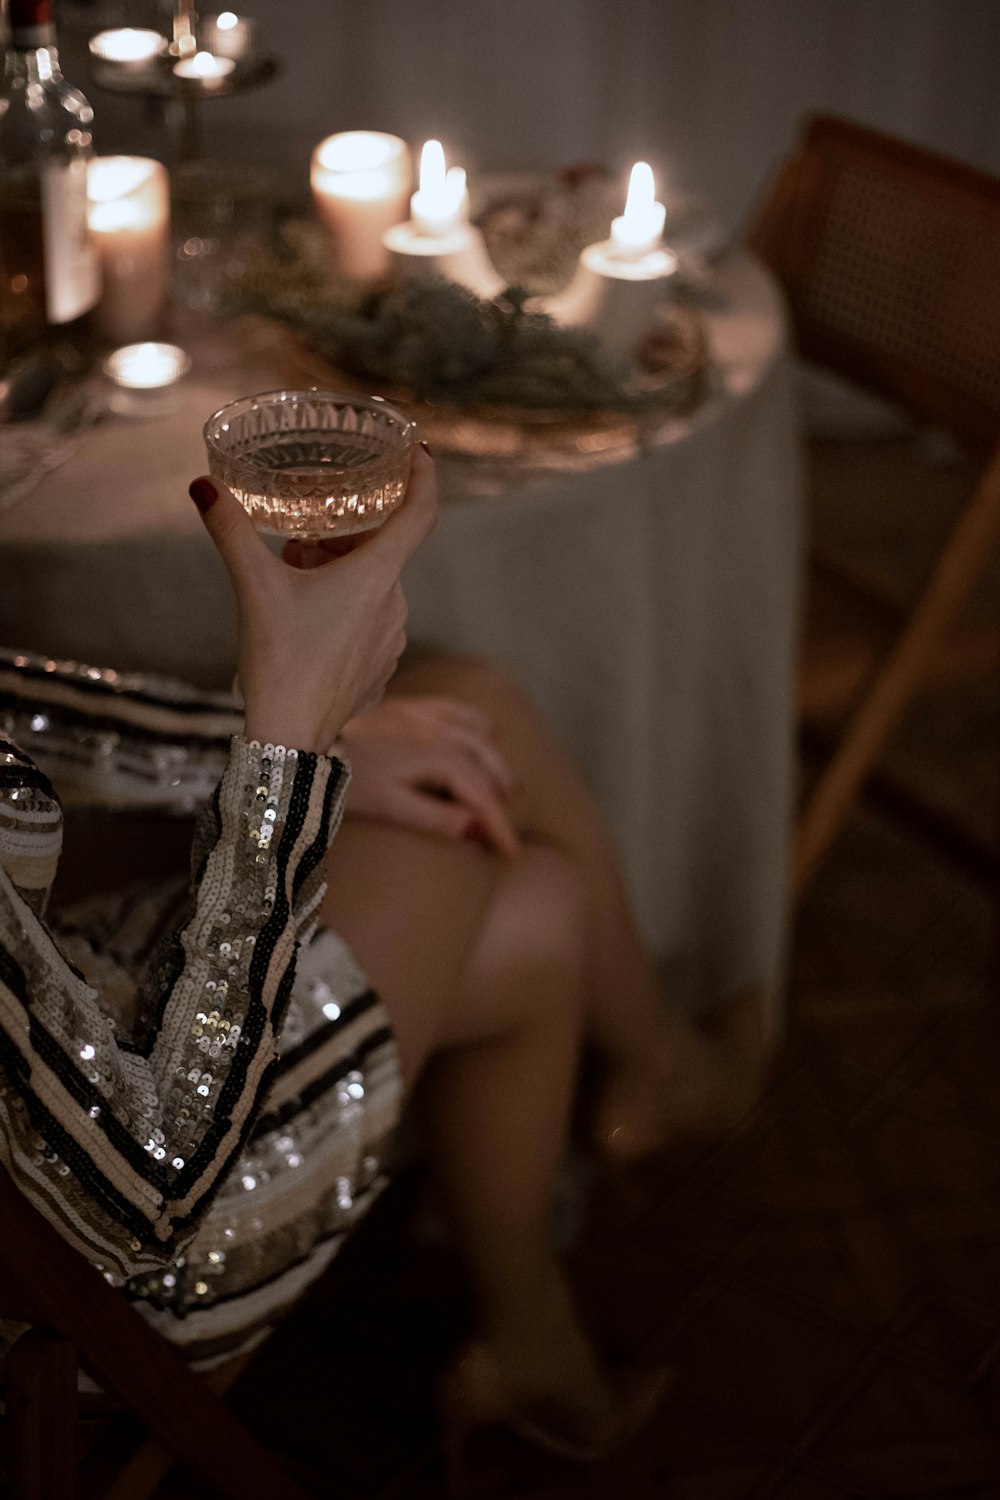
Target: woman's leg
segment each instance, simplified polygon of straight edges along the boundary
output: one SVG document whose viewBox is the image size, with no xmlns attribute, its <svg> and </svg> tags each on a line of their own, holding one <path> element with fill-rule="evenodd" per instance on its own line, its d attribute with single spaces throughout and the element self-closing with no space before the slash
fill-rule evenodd
<svg viewBox="0 0 1000 1500">
<path fill-rule="evenodd" d="M 748 1108 L 758 1093 L 771 1040 L 766 1034 L 764 995 L 734 996 L 709 1039 L 668 1003 L 637 932 L 616 847 L 590 792 L 524 694 L 503 671 L 474 657 L 428 656 L 402 668 L 390 691 L 454 696 L 479 708 L 494 724 L 499 745 L 521 786 L 510 811 L 519 832 L 561 851 L 576 869 L 584 885 L 587 909 L 586 1011 L 588 1033 L 608 1061 L 608 1074 L 596 1134 L 614 1152 L 628 1156 L 669 1142 L 673 1130 L 728 1125 Z"/>
<path fill-rule="evenodd" d="M 423 1141 L 469 1265 L 478 1300 L 481 1328 L 511 1387 L 523 1394 L 555 1395 L 584 1421 L 607 1420 L 609 1397 L 579 1325 L 551 1246 L 550 1213 L 554 1180 L 564 1143 L 579 1044 L 583 905 L 578 879 L 558 853 L 529 844 L 518 862 L 504 867 L 473 845 L 440 840 L 375 822 L 347 819 L 331 851 L 324 919 L 347 940 L 379 992 L 392 1021 Z"/>
</svg>

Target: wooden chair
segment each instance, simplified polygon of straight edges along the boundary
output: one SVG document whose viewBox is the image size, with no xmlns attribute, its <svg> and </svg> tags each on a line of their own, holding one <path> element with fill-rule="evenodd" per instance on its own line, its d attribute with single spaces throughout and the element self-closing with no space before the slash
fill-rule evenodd
<svg viewBox="0 0 1000 1500">
<path fill-rule="evenodd" d="M 805 126 L 799 150 L 781 171 L 751 229 L 748 245 L 770 266 L 784 290 L 800 355 L 893 403 L 920 426 L 947 435 L 976 460 L 980 478 L 937 553 L 932 570 L 891 637 L 889 648 L 863 683 L 797 821 L 792 862 L 792 892 L 801 894 L 838 833 L 904 713 L 939 665 L 950 632 L 1000 535 L 1000 180 L 875 131 L 834 118 L 814 117 Z"/>
<path fill-rule="evenodd" d="M 104 1500 L 146 1500 L 176 1461 L 183 1461 L 230 1500 L 266 1495 L 269 1500 L 307 1500 L 307 1493 L 286 1473 L 276 1458 L 240 1423 L 221 1398 L 249 1362 L 241 1358 L 202 1378 L 192 1372 L 169 1344 L 39 1214 L 0 1167 L 0 1318 L 31 1324 L 9 1351 L 3 1366 L 8 1488 L 12 1500 L 73 1500 L 79 1495 L 101 1495 Z M 145 1441 L 124 1444 L 119 1430 L 104 1431 L 83 1464 L 78 1464 L 77 1362 L 85 1368 L 148 1435 Z"/>
</svg>

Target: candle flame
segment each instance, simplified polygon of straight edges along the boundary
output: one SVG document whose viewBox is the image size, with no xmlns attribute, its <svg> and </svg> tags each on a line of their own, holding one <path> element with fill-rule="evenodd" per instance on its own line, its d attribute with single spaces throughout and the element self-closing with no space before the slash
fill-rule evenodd
<svg viewBox="0 0 1000 1500">
<path fill-rule="evenodd" d="M 632 168 L 623 217 L 631 224 L 646 219 L 655 201 L 655 186 L 651 166 L 645 162 L 636 162 Z"/>
<path fill-rule="evenodd" d="M 91 203 L 107 203 L 131 194 L 149 180 L 156 170 L 156 163 L 147 158 L 120 155 L 94 159 L 89 163 L 87 189 L 88 198 Z"/>
<path fill-rule="evenodd" d="M 153 390 L 172 383 L 185 373 L 191 362 L 181 347 L 155 342 L 144 342 L 117 349 L 105 363 L 105 370 L 116 384 L 136 390 Z"/>
<path fill-rule="evenodd" d="M 428 206 L 441 213 L 457 212 L 466 191 L 466 171 L 456 166 L 445 171 L 445 156 L 440 140 L 427 140 L 422 149 L 419 178 L 419 191 Z"/>
<path fill-rule="evenodd" d="M 435 139 L 430 139 L 424 143 L 421 155 L 419 182 L 420 191 L 436 196 L 444 191 L 446 179 L 444 150 L 441 142 Z"/>
<path fill-rule="evenodd" d="M 381 167 L 399 156 L 401 144 L 395 137 L 373 132 L 359 131 L 349 131 L 328 138 L 318 147 L 317 160 L 319 165 L 328 170 L 338 172 L 352 172 L 367 171 Z"/>
<path fill-rule="evenodd" d="M 225 11 L 217 16 L 216 24 L 219 30 L 227 30 L 232 29 L 238 25 L 239 19 L 237 15 L 230 11 Z"/>
</svg>

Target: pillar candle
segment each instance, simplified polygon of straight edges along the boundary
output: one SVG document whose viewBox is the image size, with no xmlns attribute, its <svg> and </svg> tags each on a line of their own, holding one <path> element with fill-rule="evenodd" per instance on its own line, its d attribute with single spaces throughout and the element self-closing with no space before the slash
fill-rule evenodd
<svg viewBox="0 0 1000 1500">
<path fill-rule="evenodd" d="M 161 163 L 145 157 L 115 156 L 95 159 L 90 166 L 88 184 L 88 216 L 90 229 L 99 252 L 103 277 L 103 291 L 97 312 L 98 328 L 107 340 L 122 344 L 146 339 L 155 331 L 166 302 L 169 286 L 169 202 L 167 172 Z"/>
<path fill-rule="evenodd" d="M 390 258 L 382 243 L 382 234 L 404 216 L 413 174 L 408 147 L 401 139 L 381 132 L 351 131 L 328 137 L 314 149 L 311 164 L 311 184 L 317 212 L 329 231 L 333 245 L 335 269 L 344 275 L 361 279 L 374 279 L 386 273 Z"/>
</svg>

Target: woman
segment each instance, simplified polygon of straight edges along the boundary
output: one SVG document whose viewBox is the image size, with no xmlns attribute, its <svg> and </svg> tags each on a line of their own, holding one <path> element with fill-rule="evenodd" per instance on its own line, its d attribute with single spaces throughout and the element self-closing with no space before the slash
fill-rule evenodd
<svg viewBox="0 0 1000 1500">
<path fill-rule="evenodd" d="M 400 570 L 435 519 L 433 464 L 417 452 L 406 504 L 348 553 L 291 545 L 275 559 L 233 496 L 207 478 L 190 488 L 231 578 L 239 611 L 238 670 L 246 717 L 223 761 L 220 735 L 240 727 L 227 700 L 17 656 L 0 666 L 9 729 L 36 748 L 39 770 L 11 738 L 0 747 L 0 1158 L 30 1199 L 197 1364 L 207 1366 L 258 1339 L 323 1268 L 384 1181 L 383 1150 L 408 1093 L 477 1292 L 479 1332 L 446 1379 L 446 1406 L 454 1431 L 505 1420 L 536 1442 L 583 1458 L 608 1450 L 651 1408 L 658 1381 L 610 1381 L 597 1365 L 549 1240 L 549 1208 L 585 1025 L 609 1060 L 595 1135 L 623 1157 L 666 1145 L 676 1130 L 721 1125 L 750 1102 L 763 1051 L 750 1004 L 732 1013 L 728 1034 L 710 1044 L 663 1007 L 635 936 L 610 842 L 586 793 L 515 689 L 476 662 L 423 662 L 405 671 L 392 698 L 373 709 L 404 647 Z M 222 771 L 195 833 L 191 884 L 80 903 L 47 928 L 43 916 L 59 846 L 61 815 L 44 767 L 80 786 L 100 784 L 103 755 L 134 800 L 152 764 L 184 795 Z M 356 765 L 351 815 L 338 830 L 349 774 L 339 749 Z"/>
</svg>

